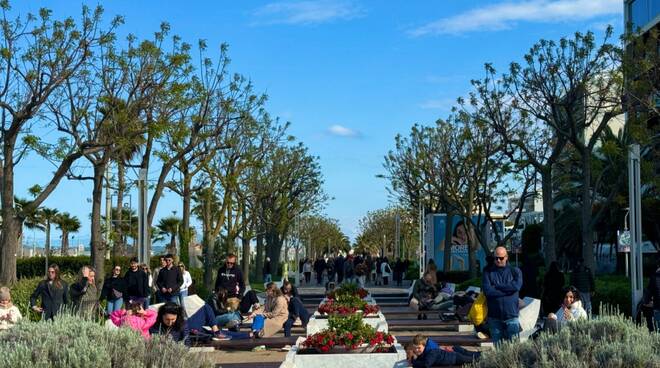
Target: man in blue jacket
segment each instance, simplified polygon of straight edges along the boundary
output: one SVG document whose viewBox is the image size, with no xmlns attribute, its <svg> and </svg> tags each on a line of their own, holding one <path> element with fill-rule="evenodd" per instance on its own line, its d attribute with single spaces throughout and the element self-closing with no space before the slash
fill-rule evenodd
<svg viewBox="0 0 660 368">
<path fill-rule="evenodd" d="M 523 277 L 520 269 L 507 264 L 508 256 L 506 248 L 500 246 L 495 249 L 494 256 L 494 266 L 485 268 L 482 282 L 488 309 L 488 318 L 487 322 L 491 333 L 491 337 L 494 344 L 498 345 L 502 339 L 511 340 L 517 338 L 520 332 L 519 315 L 519 292 L 522 286 Z"/>
<path fill-rule="evenodd" d="M 437 343 L 425 336 L 419 334 L 413 337 L 413 341 L 406 346 L 407 357 L 414 368 L 425 368 L 441 366 L 449 366 L 460 365 L 472 362 L 480 357 L 480 352 L 471 352 L 459 346 L 454 346 L 451 352 L 440 348 Z"/>
</svg>

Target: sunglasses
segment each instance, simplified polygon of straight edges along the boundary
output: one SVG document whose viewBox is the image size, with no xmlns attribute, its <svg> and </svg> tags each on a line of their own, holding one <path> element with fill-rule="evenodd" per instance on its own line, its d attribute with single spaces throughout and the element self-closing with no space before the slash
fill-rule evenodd
<svg viewBox="0 0 660 368">
<path fill-rule="evenodd" d="M 237 263 L 235 262 L 231 262 L 227 261 L 226 264 L 230 265 L 234 265 Z"/>
<path fill-rule="evenodd" d="M 495 257 L 496 260 L 501 260 L 499 261 L 504 260 L 506 259 L 506 255 L 505 257 Z"/>
</svg>

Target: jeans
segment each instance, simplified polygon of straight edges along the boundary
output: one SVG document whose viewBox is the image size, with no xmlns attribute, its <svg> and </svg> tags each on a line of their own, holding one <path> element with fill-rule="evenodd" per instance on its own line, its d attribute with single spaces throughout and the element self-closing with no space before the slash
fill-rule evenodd
<svg viewBox="0 0 660 368">
<path fill-rule="evenodd" d="M 517 317 L 506 320 L 497 319 L 489 317 L 488 320 L 488 324 L 491 334 L 491 338 L 493 342 L 497 347 L 501 340 L 512 340 L 517 339 L 519 335 L 520 329 L 519 319 Z"/>
<path fill-rule="evenodd" d="M 284 325 L 284 335 L 287 337 L 291 336 L 291 330 L 293 325 L 297 318 L 300 318 L 303 326 L 306 326 L 308 322 L 310 317 L 309 313 L 304 306 L 300 298 L 294 297 L 289 300 L 289 315 L 287 320 Z"/>
<path fill-rule="evenodd" d="M 220 328 L 224 327 L 225 326 L 231 321 L 235 321 L 239 323 L 241 322 L 241 317 L 239 313 L 237 312 L 229 312 L 215 317 L 215 324 Z"/>
<path fill-rule="evenodd" d="M 268 273 L 270 274 L 265 274 L 264 277 L 264 283 L 268 283 L 272 282 L 272 274 Z"/>
<path fill-rule="evenodd" d="M 364 288 L 366 283 L 366 276 L 357 276 L 358 284 L 360 287 Z"/>
<path fill-rule="evenodd" d="M 185 290 L 181 290 L 180 289 L 178 297 L 179 301 L 178 305 L 185 306 L 184 302 L 184 298 L 188 296 L 188 291 L 187 289 Z"/>
<path fill-rule="evenodd" d="M 161 294 L 163 303 L 164 302 L 171 302 L 181 305 L 179 297 L 180 293 L 176 292 L 178 293 L 166 294 Z"/>
<path fill-rule="evenodd" d="M 654 309 L 654 319 L 655 331 L 659 333 L 660 333 L 660 310 L 658 309 Z"/>
<path fill-rule="evenodd" d="M 123 300 L 124 299 L 120 298 L 119 299 L 112 301 L 108 300 L 107 302 L 107 306 L 106 311 L 109 316 L 113 311 L 121 309 L 123 304 Z"/>
</svg>

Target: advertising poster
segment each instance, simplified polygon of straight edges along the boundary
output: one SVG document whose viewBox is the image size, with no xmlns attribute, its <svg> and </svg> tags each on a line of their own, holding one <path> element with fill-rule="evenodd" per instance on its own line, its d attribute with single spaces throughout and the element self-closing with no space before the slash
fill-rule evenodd
<svg viewBox="0 0 660 368">
<path fill-rule="evenodd" d="M 450 271 L 469 271 L 468 236 L 463 218 L 459 216 L 452 216 L 452 236 L 450 242 L 445 242 L 445 225 L 447 221 L 447 214 L 429 214 L 427 217 L 427 242 L 426 246 L 427 252 L 427 261 L 432 258 L 436 264 L 439 270 L 443 270 L 444 260 L 444 250 L 447 243 L 452 247 L 451 250 Z M 485 264 L 485 254 L 480 245 L 476 252 L 477 261 L 481 269 Z M 490 239 L 489 235 L 486 239 Z M 476 217 L 473 221 L 476 221 Z"/>
</svg>

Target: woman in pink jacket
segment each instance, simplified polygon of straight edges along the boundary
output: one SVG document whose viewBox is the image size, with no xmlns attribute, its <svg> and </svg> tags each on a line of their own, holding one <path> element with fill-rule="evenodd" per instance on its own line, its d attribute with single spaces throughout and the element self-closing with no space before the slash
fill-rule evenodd
<svg viewBox="0 0 660 368">
<path fill-rule="evenodd" d="M 129 302 L 126 309 L 116 310 L 110 314 L 110 318 L 117 327 L 126 326 L 141 333 L 146 339 L 150 338 L 149 329 L 153 326 L 156 321 L 157 315 L 155 311 L 150 309 L 144 310 L 142 303 L 136 302 Z"/>
</svg>

